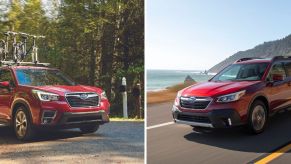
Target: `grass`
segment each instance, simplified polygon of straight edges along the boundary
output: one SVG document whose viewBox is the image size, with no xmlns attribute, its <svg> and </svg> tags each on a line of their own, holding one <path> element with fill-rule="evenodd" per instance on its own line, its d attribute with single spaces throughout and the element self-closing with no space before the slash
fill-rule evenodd
<svg viewBox="0 0 291 164">
<path fill-rule="evenodd" d="M 147 92 L 147 104 L 152 104 L 165 102 L 169 102 L 174 101 L 174 100 L 176 96 L 178 91 L 182 89 L 191 85 L 195 84 L 195 82 L 191 83 L 187 83 L 185 84 L 183 83 L 179 84 L 169 87 L 168 86 L 165 90 L 157 91 L 153 91 Z"/>
</svg>

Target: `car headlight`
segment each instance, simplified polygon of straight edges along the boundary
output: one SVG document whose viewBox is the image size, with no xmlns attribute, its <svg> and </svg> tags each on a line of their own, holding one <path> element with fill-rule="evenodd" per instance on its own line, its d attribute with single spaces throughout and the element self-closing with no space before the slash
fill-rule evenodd
<svg viewBox="0 0 291 164">
<path fill-rule="evenodd" d="M 182 93 L 182 91 L 178 91 L 176 98 L 180 98 Z"/>
<path fill-rule="evenodd" d="M 107 99 L 106 92 L 104 91 L 102 91 L 101 95 L 101 99 Z"/>
<path fill-rule="evenodd" d="M 59 95 L 53 93 L 41 91 L 39 90 L 32 90 L 32 92 L 36 94 L 39 99 L 39 100 L 44 101 L 58 101 L 59 99 Z"/>
<path fill-rule="evenodd" d="M 181 98 L 182 91 L 178 91 L 177 95 L 175 99 L 174 104 L 176 106 L 177 106 L 181 103 L 179 102 L 180 100 L 180 96 Z"/>
<path fill-rule="evenodd" d="M 217 102 L 232 102 L 238 100 L 244 95 L 245 95 L 245 92 L 247 91 L 243 90 L 241 91 L 225 95 L 218 97 Z"/>
</svg>

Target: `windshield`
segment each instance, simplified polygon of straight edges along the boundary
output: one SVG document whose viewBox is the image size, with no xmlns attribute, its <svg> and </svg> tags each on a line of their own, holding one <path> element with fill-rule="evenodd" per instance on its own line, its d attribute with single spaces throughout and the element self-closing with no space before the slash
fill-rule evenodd
<svg viewBox="0 0 291 164">
<path fill-rule="evenodd" d="M 261 80 L 268 65 L 268 63 L 252 63 L 250 64 L 235 64 L 231 65 L 216 75 L 211 81 L 250 81 Z"/>
<path fill-rule="evenodd" d="M 40 69 L 17 69 L 16 72 L 16 76 L 19 84 L 22 85 L 38 86 L 57 85 L 68 85 L 72 86 L 73 85 L 77 85 L 73 81 L 63 75 L 60 71 L 56 70 Z"/>
</svg>

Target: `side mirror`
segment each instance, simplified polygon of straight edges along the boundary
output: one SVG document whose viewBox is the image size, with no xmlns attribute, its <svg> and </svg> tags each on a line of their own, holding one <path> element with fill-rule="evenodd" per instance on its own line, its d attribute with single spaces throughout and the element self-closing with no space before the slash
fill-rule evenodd
<svg viewBox="0 0 291 164">
<path fill-rule="evenodd" d="M 2 81 L 4 82 L 0 82 L 0 87 L 5 88 L 9 88 L 10 86 L 10 85 L 9 81 Z"/>
<path fill-rule="evenodd" d="M 281 74 L 273 74 L 272 76 L 272 80 L 275 81 L 282 81 L 286 78 Z"/>
</svg>

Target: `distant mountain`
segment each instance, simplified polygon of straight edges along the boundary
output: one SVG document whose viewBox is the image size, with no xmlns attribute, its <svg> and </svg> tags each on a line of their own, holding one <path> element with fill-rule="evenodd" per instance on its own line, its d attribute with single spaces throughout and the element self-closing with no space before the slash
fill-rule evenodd
<svg viewBox="0 0 291 164">
<path fill-rule="evenodd" d="M 241 58 L 250 57 L 273 58 L 271 57 L 278 56 L 291 56 L 291 35 L 288 35 L 288 36 L 282 39 L 277 40 L 273 41 L 265 42 L 251 49 L 244 51 L 240 51 L 234 54 L 223 61 L 217 64 L 210 69 L 209 68 L 208 72 L 216 73 L 218 72 L 230 64 Z"/>
</svg>

